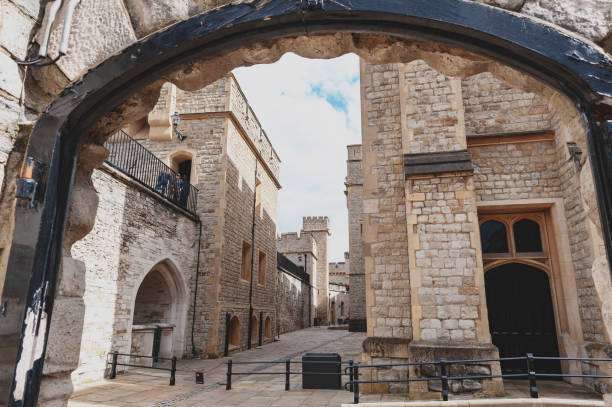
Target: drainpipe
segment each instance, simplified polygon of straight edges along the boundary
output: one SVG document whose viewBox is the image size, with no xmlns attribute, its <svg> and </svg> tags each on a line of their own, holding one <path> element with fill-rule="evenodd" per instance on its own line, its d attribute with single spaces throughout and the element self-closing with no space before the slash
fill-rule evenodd
<svg viewBox="0 0 612 407">
<path fill-rule="evenodd" d="M 255 209 L 256 203 L 256 198 L 258 159 L 256 155 L 255 157 L 256 161 L 255 165 L 254 180 L 253 202 L 252 209 L 252 220 L 251 243 L 251 261 L 250 278 L 249 301 L 249 315 L 248 333 L 247 335 L 248 341 L 247 348 L 251 349 L 253 314 L 253 305 L 252 301 L 253 291 L 253 280 L 255 243 L 255 227 L 256 213 Z"/>
<path fill-rule="evenodd" d="M 197 220 L 199 226 L 199 230 L 198 247 L 196 269 L 195 281 L 194 294 L 193 309 L 192 322 L 191 337 L 192 351 L 192 355 L 196 355 L 195 343 L 194 336 L 195 323 L 196 315 L 196 310 L 198 287 L 200 259 L 201 239 L 202 235 L 202 224 L 200 219 L 198 215 Z"/>
</svg>

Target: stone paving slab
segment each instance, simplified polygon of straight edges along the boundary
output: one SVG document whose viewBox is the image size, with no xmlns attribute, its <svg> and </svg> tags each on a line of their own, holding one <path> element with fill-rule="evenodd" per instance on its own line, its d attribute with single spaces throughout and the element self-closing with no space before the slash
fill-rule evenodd
<svg viewBox="0 0 612 407">
<path fill-rule="evenodd" d="M 282 335 L 280 340 L 252 350 L 230 354 L 228 358 L 181 360 L 177 365 L 176 386 L 169 386 L 169 373 L 144 369 L 132 369 L 128 373 L 119 375 L 115 380 L 103 380 L 78 386 L 69 402 L 69 407 L 107 406 L 111 407 L 134 406 L 175 407 L 205 406 L 222 407 L 244 406 L 251 407 L 326 407 L 348 405 L 353 402 L 353 394 L 344 390 L 306 390 L 301 388 L 301 374 L 290 375 L 290 391 L 285 391 L 285 375 L 261 375 L 233 376 L 231 391 L 225 391 L 226 363 L 230 359 L 235 362 L 278 360 L 278 364 L 261 366 L 233 364 L 233 372 L 285 372 L 285 359 L 300 360 L 302 354 L 309 352 L 326 353 L 339 353 L 344 361 L 361 359 L 361 344 L 366 334 L 315 327 Z M 581 388 L 562 382 L 538 382 L 541 396 L 561 396 L 575 400 L 583 399 L 598 402 L 595 406 L 604 406 L 600 396 L 587 392 Z M 363 395 L 359 398 L 361 403 L 377 403 L 416 406 L 406 394 Z M 528 386 L 525 380 L 504 381 L 507 400 L 528 397 Z M 195 371 L 205 372 L 205 381 L 203 385 L 195 384 Z M 300 366 L 292 364 L 292 371 L 300 371 Z M 453 401 L 439 405 L 449 407 L 453 405 Z"/>
</svg>

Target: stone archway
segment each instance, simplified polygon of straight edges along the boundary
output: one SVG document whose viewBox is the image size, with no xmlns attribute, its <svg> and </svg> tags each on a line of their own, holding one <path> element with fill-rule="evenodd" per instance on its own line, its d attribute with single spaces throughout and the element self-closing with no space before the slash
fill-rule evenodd
<svg viewBox="0 0 612 407">
<path fill-rule="evenodd" d="M 170 357 L 174 356 L 181 357 L 184 346 L 185 324 L 188 306 L 185 287 L 181 275 L 170 260 L 164 260 L 153 267 L 144 277 L 139 285 L 133 300 L 131 353 L 150 356 Z"/>
<path fill-rule="evenodd" d="M 230 325 L 229 342 L 232 349 L 240 348 L 240 322 L 238 316 L 234 315 L 230 320 Z"/>
<path fill-rule="evenodd" d="M 442 0 L 430 1 L 424 6 L 410 2 L 377 2 L 374 10 L 371 2 L 355 0 L 349 10 L 334 5 L 328 10 L 306 7 L 304 3 L 276 1 L 262 4 L 257 8 L 245 4 L 218 9 L 206 15 L 196 17 L 154 35 L 111 58 L 77 82 L 52 105 L 38 123 L 31 137 L 27 155 L 49 169 L 45 200 L 36 200 L 34 208 L 18 204 L 11 258 L 7 274 L 12 286 L 29 286 L 22 270 L 32 270 L 29 292 L 18 291 L 16 303 L 25 305 L 25 316 L 17 315 L 16 320 L 25 321 L 19 329 L 29 352 L 19 352 L 14 398 L 37 397 L 51 315 L 46 312 L 42 319 L 44 327 L 35 338 L 28 335 L 26 327 L 40 318 L 37 309 L 52 309 L 63 240 L 63 224 L 69 218 L 65 244 L 68 247 L 91 229 L 91 211 L 80 211 L 77 202 L 68 218 L 69 191 L 97 202 L 89 179 L 92 170 L 103 160 L 105 153 L 98 145 L 109 131 L 148 112 L 157 98 L 163 76 L 185 88 L 197 88 L 234 66 L 271 61 L 288 50 L 300 49 L 310 57 L 327 57 L 353 51 L 372 59 L 428 59 L 432 64 L 465 73 L 489 70 L 512 80 L 518 77 L 509 70 L 467 52 L 419 42 L 393 41 L 390 37 L 411 38 L 415 36 L 463 47 L 524 71 L 557 88 L 580 108 L 587 125 L 589 149 L 599 201 L 603 240 L 610 250 L 610 220 L 612 216 L 612 185 L 604 177 L 610 168 L 604 137 L 612 126 L 600 122 L 610 117 L 610 108 L 605 102 L 612 94 L 610 82 L 599 78 L 609 78 L 609 58 L 592 46 L 532 20 L 477 4 L 458 2 L 456 7 L 448 9 Z M 44 289 L 49 295 L 43 308 L 34 306 Z M 521 77 L 522 85 L 542 89 L 538 82 Z M 457 56 L 463 64 L 447 64 L 446 53 Z M 80 161 L 75 175 L 74 170 L 79 147 Z M 381 37 L 355 34 L 377 32 Z M 198 58 L 205 62 L 193 64 Z"/>
</svg>

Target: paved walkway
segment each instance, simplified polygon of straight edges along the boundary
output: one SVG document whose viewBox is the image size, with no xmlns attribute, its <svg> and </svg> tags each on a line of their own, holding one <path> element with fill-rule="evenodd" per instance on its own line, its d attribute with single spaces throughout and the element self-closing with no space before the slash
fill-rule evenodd
<svg viewBox="0 0 612 407">
<path fill-rule="evenodd" d="M 129 374 L 120 375 L 114 380 L 104 380 L 77 387 L 69 403 L 69 407 L 104 406 L 205 406 L 224 407 L 237 406 L 258 407 L 337 406 L 352 402 L 352 393 L 342 390 L 302 390 L 300 375 L 291 375 L 291 391 L 284 391 L 285 375 L 270 375 L 256 374 L 245 376 L 234 376 L 231 391 L 225 391 L 226 362 L 229 358 L 235 361 L 283 360 L 289 358 L 299 361 L 301 354 L 309 352 L 330 352 L 339 353 L 344 361 L 351 359 L 358 361 L 361 357 L 361 342 L 366 338 L 364 333 L 350 333 L 345 330 L 333 330 L 320 327 L 307 329 L 282 335 L 280 340 L 248 351 L 233 354 L 228 358 L 202 360 L 198 359 L 179 361 L 175 387 L 168 385 L 168 372 L 148 370 L 131 370 Z M 561 382 L 539 382 L 540 395 L 545 396 L 562 396 L 566 398 L 602 398 Z M 284 363 L 268 366 L 234 365 L 233 372 L 284 372 Z M 528 397 L 527 383 L 522 381 L 505 382 L 508 398 Z M 362 395 L 360 402 L 397 401 L 408 401 L 407 395 Z M 195 384 L 194 375 L 197 370 L 205 373 L 205 384 Z M 296 370 L 300 369 L 299 365 L 294 365 Z"/>
</svg>

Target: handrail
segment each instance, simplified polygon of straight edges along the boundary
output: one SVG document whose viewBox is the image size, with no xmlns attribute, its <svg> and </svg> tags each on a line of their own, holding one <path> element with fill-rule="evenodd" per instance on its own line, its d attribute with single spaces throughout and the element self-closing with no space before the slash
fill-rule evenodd
<svg viewBox="0 0 612 407">
<path fill-rule="evenodd" d="M 106 164 L 125 174 L 153 192 L 163 197 L 174 204 L 186 210 L 192 214 L 197 216 L 197 203 L 198 189 L 181 178 L 179 174 L 164 163 L 151 152 L 122 130 L 119 130 L 109 138 L 103 145 L 109 152 Z"/>
<path fill-rule="evenodd" d="M 232 376 L 239 375 L 286 375 L 285 390 L 289 391 L 289 379 L 291 374 L 303 374 L 349 376 L 349 381 L 343 386 L 354 394 L 354 404 L 359 404 L 359 384 L 388 383 L 403 383 L 433 381 L 441 381 L 442 387 L 442 400 L 448 401 L 449 381 L 454 380 L 476 380 L 502 378 L 528 378 L 529 389 L 531 398 L 538 398 L 539 394 L 536 381 L 536 377 L 568 377 L 589 378 L 612 379 L 612 375 L 590 374 L 536 373 L 535 361 L 542 360 L 576 361 L 599 362 L 612 362 L 612 358 L 584 358 L 535 356 L 531 353 L 524 356 L 479 359 L 449 360 L 442 358 L 436 361 L 373 364 L 359 364 L 351 360 L 347 362 L 337 361 L 303 361 L 286 359 L 266 361 L 227 361 L 227 373 L 226 390 L 231 390 L 232 382 Z M 440 374 L 436 377 L 420 377 L 400 379 L 365 380 L 359 380 L 360 373 L 359 369 L 367 369 L 414 366 L 423 366 L 426 365 L 440 366 Z M 526 360 L 525 373 L 509 373 L 482 375 L 473 375 L 453 376 L 448 374 L 451 365 L 509 361 L 512 360 Z M 343 372 L 314 372 L 292 371 L 291 364 L 309 364 L 307 363 L 346 365 Z M 233 372 L 233 365 L 262 365 L 271 367 L 277 364 L 285 364 L 285 371 L 259 372 L 263 368 L 244 372 Z"/>
<path fill-rule="evenodd" d="M 170 377 L 169 386 L 175 386 L 176 368 L 177 359 L 175 356 L 171 358 L 164 358 L 145 355 L 129 354 L 125 354 L 114 351 L 112 354 L 112 361 L 107 363 L 111 363 L 111 370 L 109 374 L 109 379 L 116 379 L 116 367 L 121 366 L 159 370 L 170 371 Z M 150 358 L 156 360 L 167 360 L 171 361 L 171 367 L 169 368 L 150 366 L 138 365 L 127 363 L 118 363 L 118 356 L 127 356 L 131 358 Z"/>
</svg>

